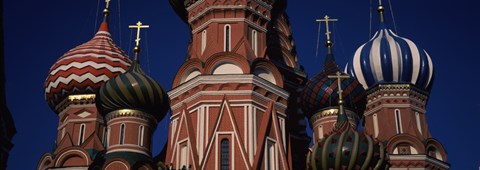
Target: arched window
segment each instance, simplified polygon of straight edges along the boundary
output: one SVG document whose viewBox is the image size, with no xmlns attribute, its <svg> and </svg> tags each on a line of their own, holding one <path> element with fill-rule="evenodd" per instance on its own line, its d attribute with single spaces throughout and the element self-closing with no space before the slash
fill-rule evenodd
<svg viewBox="0 0 480 170">
<path fill-rule="evenodd" d="M 81 124 L 80 126 L 79 139 L 78 145 L 80 145 L 84 142 L 85 128 L 85 124 Z"/>
<path fill-rule="evenodd" d="M 125 132 L 125 124 L 121 124 L 120 129 L 120 138 L 119 142 L 120 140 L 119 144 L 122 144 L 120 145 L 124 144 Z"/>
<path fill-rule="evenodd" d="M 397 109 L 395 110 L 395 114 L 396 128 L 397 134 L 399 134 L 403 133 L 402 124 L 401 117 L 401 113 L 399 109 Z"/>
<path fill-rule="evenodd" d="M 207 32 L 205 29 L 202 33 L 201 42 L 201 53 L 203 54 L 204 51 L 206 47 L 207 39 Z"/>
<path fill-rule="evenodd" d="M 224 31 L 225 35 L 223 36 L 225 37 L 224 40 L 224 50 L 227 52 L 231 50 L 231 26 L 227 24 L 226 26 L 225 24 Z"/>
<path fill-rule="evenodd" d="M 258 56 L 258 37 L 257 32 L 258 31 L 254 30 L 252 32 L 252 48 L 254 52 L 255 56 Z"/>
<path fill-rule="evenodd" d="M 144 146 L 144 127 L 142 124 L 139 128 L 139 140 L 138 142 L 139 146 Z"/>
<path fill-rule="evenodd" d="M 223 139 L 221 142 L 221 168 L 219 169 L 224 170 L 230 170 L 230 165 L 229 144 L 229 140 L 227 139 Z"/>
</svg>

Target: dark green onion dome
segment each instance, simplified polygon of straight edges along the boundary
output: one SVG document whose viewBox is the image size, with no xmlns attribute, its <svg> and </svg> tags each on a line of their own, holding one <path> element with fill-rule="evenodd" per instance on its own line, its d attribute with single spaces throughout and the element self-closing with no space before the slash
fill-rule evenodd
<svg viewBox="0 0 480 170">
<path fill-rule="evenodd" d="M 169 99 L 166 92 L 163 89 L 155 80 L 144 73 L 140 66 L 138 59 L 131 66 L 128 71 L 109 80 L 99 90 L 96 104 L 99 111 L 104 116 L 113 111 L 125 109 L 129 109 L 142 111 L 152 115 L 159 121 L 165 116 L 169 109 Z"/>
<path fill-rule="evenodd" d="M 378 143 L 369 136 L 362 132 L 353 129 L 348 122 L 346 115 L 341 108 L 340 114 L 337 119 L 333 132 L 331 134 L 317 142 L 312 148 L 312 152 L 307 155 L 307 169 L 311 170 L 332 169 L 350 169 L 348 170 L 355 169 L 388 169 L 386 162 L 386 154 L 382 143 Z"/>
</svg>

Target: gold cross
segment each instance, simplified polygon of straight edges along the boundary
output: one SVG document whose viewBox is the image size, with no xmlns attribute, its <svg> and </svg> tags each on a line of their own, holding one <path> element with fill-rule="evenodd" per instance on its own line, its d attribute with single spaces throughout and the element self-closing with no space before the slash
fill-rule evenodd
<svg viewBox="0 0 480 170">
<path fill-rule="evenodd" d="M 337 75 L 328 75 L 328 78 L 335 79 L 337 79 L 338 83 L 338 92 L 337 92 L 339 95 L 339 102 L 343 100 L 342 95 L 343 91 L 341 87 L 341 81 L 343 77 L 343 79 L 350 78 L 350 75 L 346 74 L 342 75 L 338 70 L 336 74 Z"/>
<path fill-rule="evenodd" d="M 105 0 L 106 4 L 106 8 L 108 9 L 109 8 L 109 4 L 111 0 Z"/>
<path fill-rule="evenodd" d="M 327 40 L 330 40 L 330 36 L 331 32 L 329 30 L 329 22 L 335 22 L 339 20 L 337 19 L 329 19 L 331 18 L 327 15 L 323 18 L 325 19 L 318 19 L 315 21 L 320 22 L 326 22 L 326 33 L 325 33 L 327 37 Z"/>
<path fill-rule="evenodd" d="M 142 24 L 139 20 L 136 25 L 130 25 L 129 28 L 136 28 L 137 30 L 137 36 L 135 41 L 136 43 L 136 47 L 140 46 L 139 45 L 140 39 L 140 30 L 143 28 L 149 28 L 149 25 L 142 25 Z"/>
</svg>

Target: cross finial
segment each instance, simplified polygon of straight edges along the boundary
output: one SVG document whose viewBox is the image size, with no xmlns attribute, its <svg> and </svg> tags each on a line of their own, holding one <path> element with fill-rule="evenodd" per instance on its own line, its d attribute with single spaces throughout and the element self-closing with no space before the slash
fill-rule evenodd
<svg viewBox="0 0 480 170">
<path fill-rule="evenodd" d="M 329 75 L 328 78 L 337 79 L 338 84 L 338 88 L 339 102 L 338 101 L 339 107 L 339 112 L 337 117 L 337 121 L 334 126 L 333 131 L 340 132 L 342 132 L 349 128 L 349 124 L 348 118 L 345 113 L 346 112 L 344 112 L 342 95 L 343 91 L 341 87 L 341 83 L 342 79 L 348 78 L 351 77 L 347 74 L 343 74 L 343 76 L 338 70 L 335 75 Z"/>
<path fill-rule="evenodd" d="M 341 87 L 341 83 L 342 79 L 350 78 L 350 75 L 346 74 L 344 74 L 342 75 L 338 70 L 337 73 L 334 75 L 328 75 L 328 78 L 335 79 L 337 79 L 338 83 L 338 92 L 337 92 L 339 96 L 339 104 L 341 107 L 343 103 L 343 99 L 342 95 L 343 91 Z"/>
<path fill-rule="evenodd" d="M 325 19 L 318 19 L 315 21 L 320 22 L 325 22 L 326 28 L 326 33 L 325 33 L 327 38 L 326 45 L 326 46 L 328 49 L 328 54 L 332 54 L 332 46 L 333 44 L 331 40 L 330 39 L 330 35 L 331 33 L 329 27 L 329 22 L 335 22 L 339 20 L 337 19 L 332 19 L 327 15 L 323 18 Z"/>
<path fill-rule="evenodd" d="M 105 0 L 106 4 L 106 8 L 108 9 L 109 8 L 109 4 L 111 0 Z"/>
<path fill-rule="evenodd" d="M 332 19 L 327 15 L 323 18 L 325 19 L 318 19 L 315 21 L 320 22 L 325 22 L 326 24 L 326 33 L 325 33 L 327 37 L 327 40 L 330 40 L 330 35 L 331 33 L 329 29 L 329 22 L 335 22 L 339 20 L 337 19 Z"/>
<path fill-rule="evenodd" d="M 136 42 L 136 46 L 134 47 L 138 48 L 139 47 L 140 37 L 140 30 L 143 28 L 149 28 L 149 25 L 143 25 L 139 20 L 136 25 L 130 25 L 129 28 L 137 29 L 137 34 L 135 42 Z"/>
</svg>

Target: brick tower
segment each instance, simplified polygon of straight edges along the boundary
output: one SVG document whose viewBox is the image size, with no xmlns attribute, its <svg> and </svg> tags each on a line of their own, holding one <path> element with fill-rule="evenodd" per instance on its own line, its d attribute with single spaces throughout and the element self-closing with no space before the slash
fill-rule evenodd
<svg viewBox="0 0 480 170">
<path fill-rule="evenodd" d="M 305 156 L 309 141 L 306 135 L 304 117 L 298 107 L 298 93 L 305 81 L 306 75 L 299 67 L 287 15 L 283 12 L 286 6 L 286 1 L 240 0 L 215 1 L 211 0 L 192 1 L 188 0 L 170 0 L 171 4 L 177 13 L 190 27 L 191 37 L 186 60 L 177 73 L 173 83 L 173 88 L 169 93 L 172 112 L 165 164 L 169 167 L 176 169 L 186 168 L 195 169 L 305 169 Z"/>
</svg>

